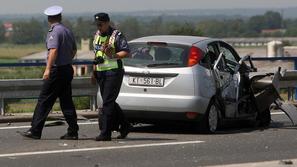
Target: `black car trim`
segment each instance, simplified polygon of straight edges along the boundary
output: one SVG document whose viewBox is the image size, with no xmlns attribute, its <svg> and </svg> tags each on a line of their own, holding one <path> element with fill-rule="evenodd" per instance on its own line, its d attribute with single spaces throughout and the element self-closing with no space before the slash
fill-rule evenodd
<svg viewBox="0 0 297 167">
<path fill-rule="evenodd" d="M 154 73 L 141 73 L 129 72 L 125 72 L 125 75 L 134 76 L 139 76 L 144 77 L 142 76 L 151 77 L 175 77 L 179 75 L 176 73 L 162 73 L 158 74 Z"/>
</svg>

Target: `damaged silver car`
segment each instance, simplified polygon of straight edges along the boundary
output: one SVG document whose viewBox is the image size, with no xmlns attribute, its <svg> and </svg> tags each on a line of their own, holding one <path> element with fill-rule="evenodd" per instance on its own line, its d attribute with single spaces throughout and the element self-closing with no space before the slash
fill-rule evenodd
<svg viewBox="0 0 297 167">
<path fill-rule="evenodd" d="M 230 120 L 249 120 L 257 122 L 260 126 L 269 126 L 271 118 L 270 111 L 270 106 L 279 96 L 273 84 L 274 77 L 274 73 L 259 73 L 248 56 L 241 58 L 230 45 L 218 39 L 190 36 L 150 36 L 133 40 L 129 42 L 131 53 L 130 57 L 124 60 L 125 74 L 122 85 L 121 91 L 117 100 L 124 111 L 128 119 L 133 122 L 156 123 L 166 121 L 185 121 L 192 122 L 194 126 L 202 127 L 208 132 L 214 133 L 219 126 Z"/>
</svg>

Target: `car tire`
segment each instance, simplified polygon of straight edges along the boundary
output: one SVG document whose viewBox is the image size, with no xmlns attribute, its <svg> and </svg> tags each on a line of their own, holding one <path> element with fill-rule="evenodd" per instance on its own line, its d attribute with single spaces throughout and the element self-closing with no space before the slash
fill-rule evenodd
<svg viewBox="0 0 297 167">
<path fill-rule="evenodd" d="M 220 120 L 219 114 L 219 110 L 217 106 L 213 100 L 212 100 L 209 105 L 206 113 L 202 121 L 202 123 L 201 127 L 203 132 L 205 133 L 212 134 L 216 132 L 219 126 Z"/>
<path fill-rule="evenodd" d="M 262 112 L 258 113 L 257 119 L 259 122 L 259 126 L 262 127 L 268 127 L 270 125 L 271 119 L 271 113 L 268 107 L 267 109 Z"/>
</svg>

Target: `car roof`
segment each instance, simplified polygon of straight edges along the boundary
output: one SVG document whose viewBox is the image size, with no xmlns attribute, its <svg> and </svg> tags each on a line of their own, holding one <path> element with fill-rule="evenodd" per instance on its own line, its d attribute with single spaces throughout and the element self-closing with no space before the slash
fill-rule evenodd
<svg viewBox="0 0 297 167">
<path fill-rule="evenodd" d="M 190 36 L 172 35 L 160 35 L 156 36 L 148 36 L 139 38 L 129 41 L 130 43 L 139 42 L 145 42 L 143 43 L 150 42 L 163 42 L 175 44 L 190 45 L 194 45 L 192 44 L 200 42 L 202 41 L 211 39 L 212 38 L 204 37 L 194 36 Z"/>
</svg>

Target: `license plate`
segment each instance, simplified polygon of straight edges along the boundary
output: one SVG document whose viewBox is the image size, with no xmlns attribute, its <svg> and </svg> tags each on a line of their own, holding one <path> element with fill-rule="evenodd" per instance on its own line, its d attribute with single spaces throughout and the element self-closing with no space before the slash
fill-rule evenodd
<svg viewBox="0 0 297 167">
<path fill-rule="evenodd" d="M 164 78 L 147 77 L 131 77 L 130 75 L 129 80 L 129 85 L 144 86 L 151 86 L 160 87 L 164 86 Z"/>
</svg>

